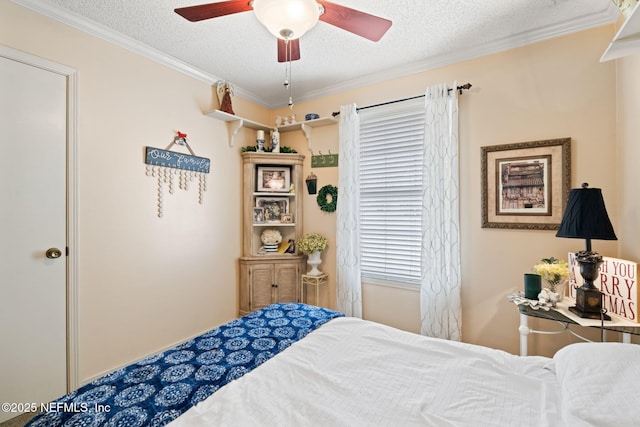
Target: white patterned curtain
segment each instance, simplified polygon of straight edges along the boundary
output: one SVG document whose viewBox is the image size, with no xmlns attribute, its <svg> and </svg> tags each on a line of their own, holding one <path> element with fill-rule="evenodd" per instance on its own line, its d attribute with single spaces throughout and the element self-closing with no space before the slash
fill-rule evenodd
<svg viewBox="0 0 640 427">
<path fill-rule="evenodd" d="M 460 266 L 459 208 L 458 105 L 456 82 L 450 91 L 446 84 L 435 85 L 427 88 L 425 100 L 425 119 L 422 216 L 422 252 L 421 257 L 422 271 L 420 297 L 421 307 L 421 333 L 428 336 L 461 341 L 461 289 Z"/>
<path fill-rule="evenodd" d="M 339 134 L 339 167 L 337 217 L 336 244 L 337 248 L 337 285 L 336 294 L 337 310 L 344 312 L 348 316 L 362 318 L 362 298 L 360 260 L 360 241 L 359 206 L 360 202 L 359 183 L 359 164 L 360 160 L 359 139 L 360 122 L 355 104 L 340 107 Z"/>
</svg>

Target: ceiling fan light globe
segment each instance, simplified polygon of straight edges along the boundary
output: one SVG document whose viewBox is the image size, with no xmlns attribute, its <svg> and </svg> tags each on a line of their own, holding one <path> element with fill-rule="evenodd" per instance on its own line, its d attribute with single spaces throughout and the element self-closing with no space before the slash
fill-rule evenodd
<svg viewBox="0 0 640 427">
<path fill-rule="evenodd" d="M 315 0 L 253 0 L 253 8 L 257 18 L 274 36 L 283 39 L 295 39 L 300 37 L 317 23 L 320 15 L 320 10 L 318 4 Z"/>
</svg>

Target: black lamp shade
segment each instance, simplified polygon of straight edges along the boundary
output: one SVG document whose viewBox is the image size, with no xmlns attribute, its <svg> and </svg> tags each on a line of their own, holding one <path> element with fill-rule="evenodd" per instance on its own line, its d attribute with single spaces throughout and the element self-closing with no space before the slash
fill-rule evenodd
<svg viewBox="0 0 640 427">
<path fill-rule="evenodd" d="M 582 188 L 574 189 L 570 191 L 569 197 L 563 218 L 557 233 L 555 237 L 592 239 L 601 240 L 617 240 L 614 230 L 607 213 L 602 194 L 601 189 L 597 188 L 587 188 L 584 183 Z"/>
</svg>

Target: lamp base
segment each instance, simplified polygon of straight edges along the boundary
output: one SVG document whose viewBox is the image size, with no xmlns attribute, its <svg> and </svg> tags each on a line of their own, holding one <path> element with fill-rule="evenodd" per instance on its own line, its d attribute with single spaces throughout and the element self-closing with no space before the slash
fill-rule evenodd
<svg viewBox="0 0 640 427">
<path fill-rule="evenodd" d="M 611 320 L 611 317 L 602 313 L 602 293 L 596 288 L 585 288 L 584 286 L 576 289 L 576 305 L 568 308 L 570 311 L 582 318 L 597 319 Z"/>
<path fill-rule="evenodd" d="M 606 314 L 603 315 L 600 313 L 592 313 L 584 312 L 580 311 L 578 307 L 576 306 L 572 306 L 568 308 L 568 309 L 575 314 L 582 318 L 593 319 L 601 320 L 601 316 L 602 316 L 604 320 L 611 320 L 610 316 Z"/>
</svg>

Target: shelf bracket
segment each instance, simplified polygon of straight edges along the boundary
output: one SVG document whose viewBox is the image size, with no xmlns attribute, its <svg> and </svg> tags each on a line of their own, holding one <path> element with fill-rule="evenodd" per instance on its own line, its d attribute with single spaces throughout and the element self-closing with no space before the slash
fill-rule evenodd
<svg viewBox="0 0 640 427">
<path fill-rule="evenodd" d="M 242 119 L 237 119 L 239 120 L 235 120 L 227 122 L 228 133 L 229 141 L 229 146 L 232 148 L 235 144 L 235 138 L 239 131 L 244 125 L 244 120 Z"/>
<path fill-rule="evenodd" d="M 311 151 L 312 130 L 312 128 L 304 123 L 301 123 L 301 129 L 303 132 L 307 140 L 308 145 L 308 149 Z"/>
</svg>

